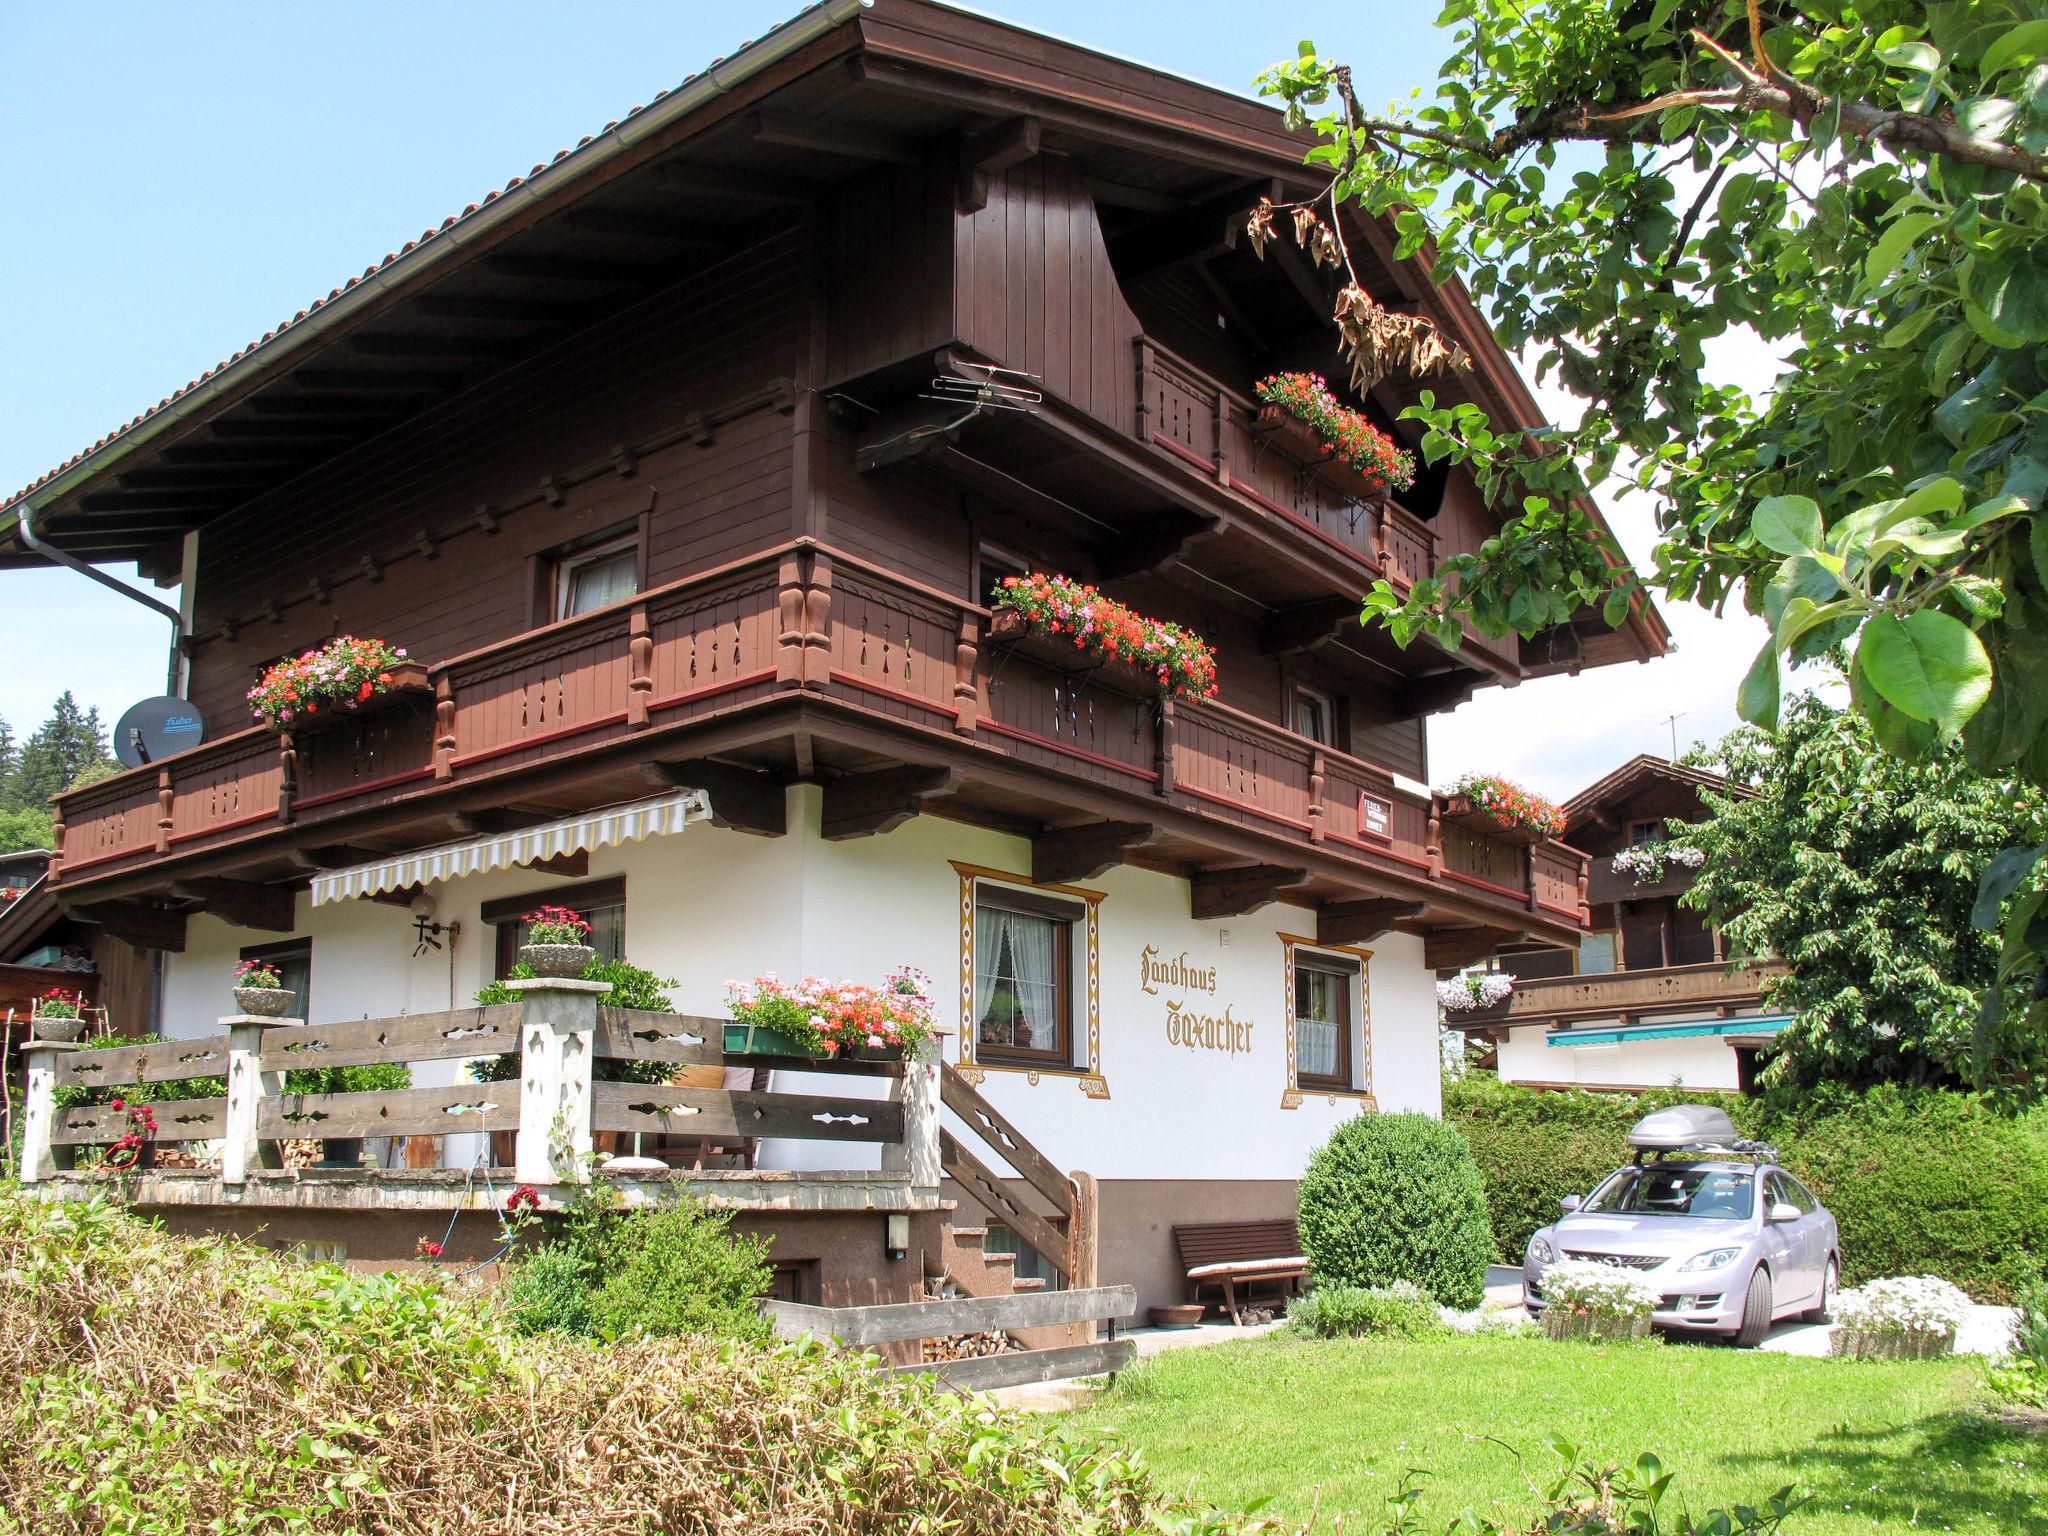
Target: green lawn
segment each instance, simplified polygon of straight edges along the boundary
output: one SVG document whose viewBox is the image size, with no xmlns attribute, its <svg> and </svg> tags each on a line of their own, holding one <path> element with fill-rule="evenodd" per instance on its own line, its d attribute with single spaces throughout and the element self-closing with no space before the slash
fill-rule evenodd
<svg viewBox="0 0 2048 1536">
<path fill-rule="evenodd" d="M 1303 1519 L 1319 1507 L 1319 1531 L 1339 1512 L 1353 1512 L 1342 1529 L 1378 1532 L 1385 1499 L 1411 1467 L 1431 1472 L 1420 1511 L 1436 1530 L 1465 1508 L 1499 1517 L 1532 1512 L 1531 1478 L 1545 1482 L 1557 1464 L 1542 1442 L 1553 1433 L 1577 1442 L 1588 1456 L 1625 1464 L 1650 1449 L 1678 1476 L 1674 1491 L 1693 1509 L 1762 1499 L 1789 1481 L 1814 1498 L 1787 1525 L 1788 1536 L 1908 1529 L 2048 1536 L 2048 1437 L 2008 1431 L 1979 1416 L 1979 1363 L 1849 1363 L 1693 1345 L 1602 1347 L 1529 1338 L 1457 1337 L 1429 1341 L 1315 1340 L 1285 1332 L 1240 1343 L 1171 1351 L 1131 1372 L 1073 1416 L 1090 1427 L 1115 1429 L 1136 1445 L 1168 1486 L 1230 1508 L 1270 1496 L 1270 1512 Z M 1523 1452 L 1524 1463 L 1482 1437 L 1493 1437 Z"/>
</svg>

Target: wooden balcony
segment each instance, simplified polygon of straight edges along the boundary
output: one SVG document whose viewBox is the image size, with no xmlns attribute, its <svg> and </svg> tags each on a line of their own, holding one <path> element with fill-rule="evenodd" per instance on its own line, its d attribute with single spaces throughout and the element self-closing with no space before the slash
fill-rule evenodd
<svg viewBox="0 0 2048 1536">
<path fill-rule="evenodd" d="M 645 795 L 644 764 L 720 755 L 724 780 L 744 763 L 766 784 L 869 774 L 892 764 L 950 772 L 941 804 L 918 802 L 929 788 L 907 785 L 908 806 L 1001 825 L 1070 823 L 1080 815 L 1151 825 L 1150 854 L 1174 868 L 1267 863 L 1311 900 L 1380 894 L 1428 900 L 1443 925 L 1544 933 L 1570 943 L 1581 923 L 1585 858 L 1558 843 L 1527 847 L 1444 821 L 1431 798 L 1397 789 L 1390 771 L 1216 702 L 1172 703 L 987 639 L 988 611 L 810 541 L 800 541 L 429 667 L 432 688 L 415 704 L 297 734 L 254 728 L 62 796 L 55 887 L 74 905 L 138 893 L 204 902 L 219 889 L 187 873 L 280 883 L 338 848 L 412 846 L 447 838 L 448 817 L 481 806 L 568 811 Z M 872 817 L 826 835 L 882 829 Z M 774 712 L 809 711 L 799 731 Z"/>
<path fill-rule="evenodd" d="M 1388 495 L 1361 495 L 1347 474 L 1286 448 L 1258 425 L 1258 402 L 1237 393 L 1146 336 L 1136 341 L 1139 400 L 1135 426 L 1138 437 L 1254 505 L 1269 516 L 1402 589 L 1435 570 L 1438 554 L 1432 529 Z"/>
<path fill-rule="evenodd" d="M 1786 972 L 1777 962 L 1734 968 L 1715 963 L 1518 981 L 1511 997 L 1482 1022 L 1510 1026 L 1538 1025 L 1553 1026 L 1602 1018 L 1637 1019 L 1651 1016 L 1707 1011 L 1735 1012 L 1760 1005 L 1765 982 Z M 1502 968 L 1513 970 L 1511 957 Z"/>
</svg>

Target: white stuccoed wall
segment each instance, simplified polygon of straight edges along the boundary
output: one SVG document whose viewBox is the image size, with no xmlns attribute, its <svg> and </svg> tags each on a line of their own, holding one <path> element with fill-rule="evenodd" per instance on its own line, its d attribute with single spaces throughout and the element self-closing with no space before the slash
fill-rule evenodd
<svg viewBox="0 0 2048 1536">
<path fill-rule="evenodd" d="M 1514 1029 L 1499 1050 L 1499 1075 L 1504 1082 L 1582 1083 L 1589 1086 L 1680 1087 L 1691 1089 L 1736 1091 L 1739 1087 L 1736 1054 L 1723 1038 L 1707 1036 L 1625 1041 L 1610 1045 L 1553 1047 L 1548 1044 L 1544 1027 Z M 1621 1022 L 1617 1019 L 1588 1021 L 1576 1027 L 1591 1028 Z M 1686 1019 L 1657 1017 L 1656 1023 L 1686 1023 Z M 1718 1021 L 1718 1016 L 1707 1013 L 1698 1018 Z"/>
<path fill-rule="evenodd" d="M 981 1089 L 1059 1164 L 1107 1179 L 1284 1179 L 1299 1176 L 1311 1151 L 1361 1107 L 1357 1099 L 1313 1094 L 1284 1110 L 1287 1006 L 1281 933 L 1313 933 L 1313 914 L 1279 904 L 1217 923 L 1191 920 L 1185 881 L 1123 866 L 1086 885 L 1100 891 L 1101 1069 L 1111 1097 L 1087 1098 L 1072 1077 L 991 1071 Z M 635 963 L 679 979 L 672 996 L 680 1012 L 722 1016 L 725 981 L 772 970 L 879 982 L 896 964 L 913 964 L 933 976 L 943 1026 L 958 1032 L 959 878 L 951 860 L 1024 875 L 1031 865 L 1028 841 L 927 816 L 885 835 L 829 844 L 817 836 L 820 791 L 792 789 L 792 834 L 771 840 L 696 825 L 682 834 L 592 855 L 591 878 L 623 874 L 628 881 L 627 956 Z M 362 900 L 300 911 L 301 933 L 312 935 L 314 1023 L 459 1007 L 490 977 L 494 945 L 478 914 L 482 901 L 568 883 L 510 870 L 436 887 L 439 921 L 462 924 L 453 948 L 413 959 L 413 921 L 404 908 Z M 1420 939 L 1391 933 L 1374 946 L 1369 976 L 1372 1089 L 1382 1110 L 1439 1111 L 1436 1002 Z M 167 958 L 165 1028 L 175 1036 L 208 1033 L 231 1007 L 228 987 L 239 948 L 277 938 L 201 917 L 190 922 L 187 951 Z M 1250 1022 L 1249 1049 L 1237 1054 L 1168 1044 L 1165 1005 L 1183 994 L 1142 990 L 1139 955 L 1146 945 L 1216 972 L 1218 990 L 1185 998 L 1201 1012 Z M 795 1142 L 765 1148 L 764 1166 L 873 1166 L 874 1153 L 857 1145 Z M 783 1073 L 778 1088 L 845 1094 L 878 1088 L 872 1080 Z M 429 1063 L 414 1070 L 421 1086 L 458 1080 L 459 1063 Z M 450 1146 L 450 1162 L 466 1162 L 475 1151 L 465 1138 Z"/>
</svg>

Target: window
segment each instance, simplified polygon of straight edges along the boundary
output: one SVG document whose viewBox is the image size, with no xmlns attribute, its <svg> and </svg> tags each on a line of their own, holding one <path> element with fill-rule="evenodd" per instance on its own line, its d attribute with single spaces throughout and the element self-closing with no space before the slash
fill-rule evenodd
<svg viewBox="0 0 2048 1536">
<path fill-rule="evenodd" d="M 1620 1170 L 1599 1187 L 1581 1208 L 1589 1213 L 1747 1220 L 1753 1211 L 1754 1178 L 1750 1174 L 1688 1165 L 1655 1164 Z"/>
<path fill-rule="evenodd" d="M 481 916 L 496 932 L 496 975 L 502 980 L 517 963 L 517 951 L 526 939 L 528 927 L 522 916 L 544 905 L 564 906 L 576 911 L 593 925 L 589 941 L 602 959 L 617 961 L 624 958 L 626 887 L 623 877 L 537 891 L 484 903 Z"/>
<path fill-rule="evenodd" d="M 1783 1171 L 1772 1171 L 1767 1176 L 1767 1197 L 1772 1207 L 1781 1202 L 1790 1204 L 1801 1214 L 1808 1214 L 1818 1208 L 1818 1200 L 1802 1185 Z"/>
<path fill-rule="evenodd" d="M 295 994 L 293 1002 L 287 1010 L 287 1016 L 303 1020 L 309 1019 L 311 939 L 242 948 L 239 958 L 245 961 L 261 961 L 278 975 L 280 987 Z"/>
<path fill-rule="evenodd" d="M 1357 972 L 1334 961 L 1296 959 L 1294 971 L 1297 1084 L 1303 1088 L 1349 1090 L 1354 1086 L 1351 1067 L 1352 999 Z"/>
<path fill-rule="evenodd" d="M 639 590 L 639 540 L 629 535 L 580 552 L 558 556 L 555 565 L 555 620 L 565 619 L 596 610 L 632 596 Z"/>
<path fill-rule="evenodd" d="M 1660 818 L 1646 820 L 1637 820 L 1629 823 L 1628 834 L 1630 848 L 1639 847 L 1662 840 L 1664 836 L 1664 821 Z"/>
<path fill-rule="evenodd" d="M 1297 684 L 1292 691 L 1291 728 L 1298 735 L 1324 745 L 1336 746 L 1334 703 L 1329 696 Z"/>
<path fill-rule="evenodd" d="M 988 886 L 977 890 L 974 925 L 974 1006 L 976 1055 L 979 1059 L 1065 1066 L 1071 1064 L 1075 928 L 1084 916 L 1080 905 L 1028 892 Z"/>
<path fill-rule="evenodd" d="M 992 606 L 994 599 L 1001 593 L 1003 580 L 1007 577 L 1021 577 L 1028 573 L 1025 564 L 1012 556 L 984 546 L 979 552 L 979 593 L 982 606 Z"/>
<path fill-rule="evenodd" d="M 1583 934 L 1580 940 L 1578 970 L 1580 974 L 1607 974 L 1616 970 L 1616 934 L 1611 930 Z"/>
</svg>

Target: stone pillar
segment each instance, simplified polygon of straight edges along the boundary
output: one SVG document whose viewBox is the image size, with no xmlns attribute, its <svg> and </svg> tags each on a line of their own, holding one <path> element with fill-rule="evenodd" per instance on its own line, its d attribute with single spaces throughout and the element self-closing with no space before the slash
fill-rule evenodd
<svg viewBox="0 0 2048 1536">
<path fill-rule="evenodd" d="M 32 1040 L 21 1049 L 25 1064 L 26 1088 L 22 1158 L 19 1177 L 24 1184 L 49 1180 L 63 1167 L 68 1168 L 72 1149 L 54 1147 L 55 1114 L 54 1095 L 56 1069 L 61 1055 L 78 1050 L 74 1044 Z"/>
<path fill-rule="evenodd" d="M 611 991 L 610 984 L 576 979 L 537 978 L 507 982 L 522 1003 L 520 1104 L 514 1169 L 519 1182 L 539 1186 L 585 1181 L 592 1147 L 592 1071 L 598 1003 Z"/>
<path fill-rule="evenodd" d="M 938 1043 L 932 1040 L 906 1054 L 903 1076 L 892 1080 L 889 1097 L 903 1106 L 903 1140 L 882 1145 L 882 1170 L 909 1174 L 913 1188 L 935 1194 L 941 1180 L 940 1143 L 940 1060 Z"/>
<path fill-rule="evenodd" d="M 221 1180 L 224 1185 L 245 1183 L 251 1169 L 282 1166 L 281 1150 L 276 1140 L 266 1144 L 258 1137 L 262 1100 L 279 1098 L 284 1092 L 284 1071 L 265 1071 L 259 1063 L 265 1037 L 270 1030 L 303 1026 L 303 1019 L 242 1015 L 225 1016 L 218 1021 L 229 1039 L 225 1120 L 220 1155 Z"/>
</svg>

